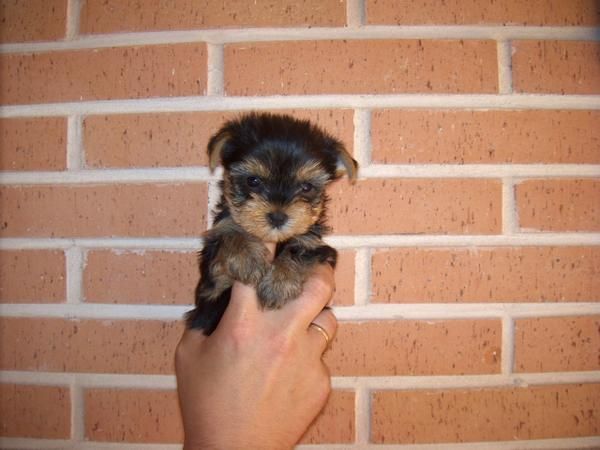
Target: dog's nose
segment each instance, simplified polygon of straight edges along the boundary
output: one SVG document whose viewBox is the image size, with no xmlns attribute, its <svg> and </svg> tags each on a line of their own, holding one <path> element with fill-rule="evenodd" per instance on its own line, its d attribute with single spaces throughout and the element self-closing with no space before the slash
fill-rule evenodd
<svg viewBox="0 0 600 450">
<path fill-rule="evenodd" d="M 287 221 L 288 220 L 288 216 L 284 213 L 280 211 L 275 211 L 267 214 L 267 217 L 269 222 L 273 227 L 278 228 L 282 227 Z"/>
</svg>

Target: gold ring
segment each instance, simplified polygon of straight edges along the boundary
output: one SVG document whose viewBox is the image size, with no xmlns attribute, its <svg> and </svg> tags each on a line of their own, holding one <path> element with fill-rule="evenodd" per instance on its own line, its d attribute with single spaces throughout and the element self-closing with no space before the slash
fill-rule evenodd
<svg viewBox="0 0 600 450">
<path fill-rule="evenodd" d="M 326 330 L 321 326 L 313 322 L 311 322 L 309 326 L 311 326 L 313 327 L 322 334 L 326 341 L 326 348 L 329 344 L 330 340 L 330 338 Z"/>
</svg>

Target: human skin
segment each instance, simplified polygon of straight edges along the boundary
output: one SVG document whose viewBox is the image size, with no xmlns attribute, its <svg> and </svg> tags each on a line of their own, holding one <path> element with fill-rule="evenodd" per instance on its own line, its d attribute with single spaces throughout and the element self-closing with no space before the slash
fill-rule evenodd
<svg viewBox="0 0 600 450">
<path fill-rule="evenodd" d="M 206 336 L 199 330 L 186 330 L 176 350 L 176 374 L 185 435 L 184 450 L 259 449 L 265 450 L 293 448 L 325 404 L 330 391 L 330 375 L 321 357 L 328 344 L 323 334 L 310 323 L 319 324 L 332 339 L 338 324 L 331 310 L 325 307 L 329 302 L 334 291 L 333 271 L 329 265 L 319 265 L 305 284 L 301 296 L 277 310 L 264 310 L 260 308 L 254 288 L 238 283 L 233 285 L 230 303 L 218 327 L 210 336 Z"/>
</svg>

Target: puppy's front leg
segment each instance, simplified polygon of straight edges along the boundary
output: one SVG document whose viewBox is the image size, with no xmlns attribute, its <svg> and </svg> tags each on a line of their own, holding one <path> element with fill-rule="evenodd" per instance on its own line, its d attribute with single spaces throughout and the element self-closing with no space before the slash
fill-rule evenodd
<svg viewBox="0 0 600 450">
<path fill-rule="evenodd" d="M 265 245 L 259 240 L 250 235 L 235 225 L 231 225 L 225 230 L 221 236 L 221 246 L 218 253 L 216 262 L 222 269 L 232 280 L 236 280 L 248 285 L 258 286 L 259 282 L 268 271 L 270 265 L 269 260 L 269 252 Z"/>
<path fill-rule="evenodd" d="M 230 219 L 225 219 L 209 231 L 209 236 L 216 236 L 219 242 L 217 251 L 210 268 L 212 274 L 228 278 L 232 284 L 234 280 L 256 287 L 269 268 L 269 250 L 261 241 L 242 229 Z"/>
<path fill-rule="evenodd" d="M 257 293 L 262 306 L 268 309 L 277 309 L 284 305 L 286 302 L 299 296 L 302 291 L 302 287 L 307 276 L 310 271 L 310 267 L 302 264 L 297 261 L 288 253 L 284 253 L 278 255 L 264 276 L 260 281 L 257 288 Z"/>
<path fill-rule="evenodd" d="M 325 244 L 319 239 L 311 236 L 301 236 L 292 239 L 283 245 L 269 269 L 259 283 L 257 293 L 263 307 L 271 309 L 279 308 L 289 301 L 301 295 L 303 285 L 314 266 L 320 263 L 330 263 L 334 268 L 338 257 L 336 250 Z"/>
</svg>

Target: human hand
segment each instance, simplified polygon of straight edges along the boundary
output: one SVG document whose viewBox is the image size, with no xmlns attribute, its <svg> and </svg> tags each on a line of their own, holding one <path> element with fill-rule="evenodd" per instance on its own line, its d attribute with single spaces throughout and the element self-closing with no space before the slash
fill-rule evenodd
<svg viewBox="0 0 600 450">
<path fill-rule="evenodd" d="M 306 282 L 301 296 L 278 310 L 260 310 L 255 290 L 251 287 L 237 283 L 233 287 L 230 303 L 216 330 L 208 337 L 198 330 L 186 330 L 176 350 L 176 373 L 185 434 L 184 450 L 212 449 L 284 449 L 293 447 L 325 404 L 330 391 L 330 377 L 321 357 L 328 343 L 321 331 L 310 324 L 314 323 L 322 327 L 331 340 L 338 324 L 331 310 L 325 308 L 333 293 L 333 271 L 329 265 L 320 265 Z"/>
</svg>

